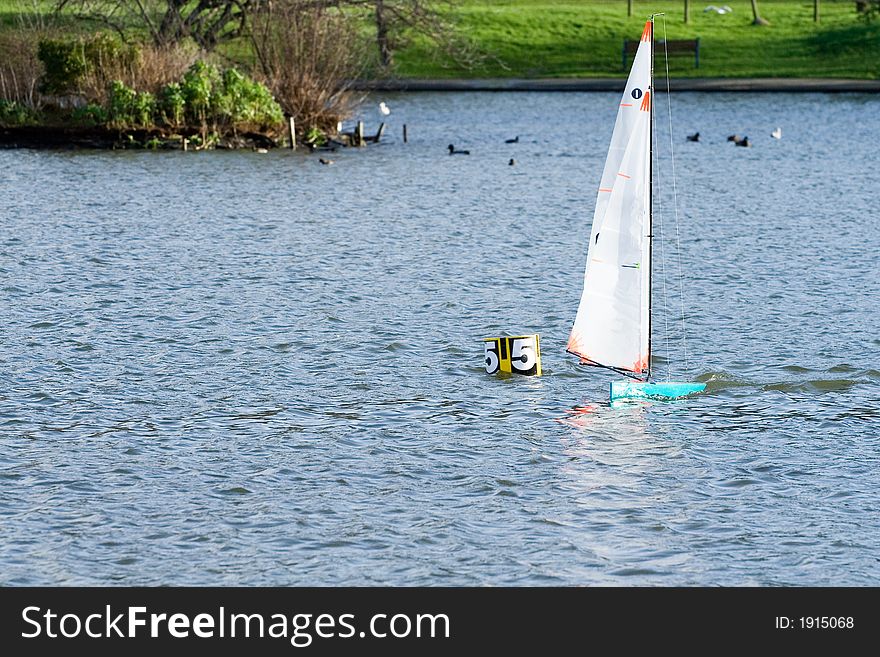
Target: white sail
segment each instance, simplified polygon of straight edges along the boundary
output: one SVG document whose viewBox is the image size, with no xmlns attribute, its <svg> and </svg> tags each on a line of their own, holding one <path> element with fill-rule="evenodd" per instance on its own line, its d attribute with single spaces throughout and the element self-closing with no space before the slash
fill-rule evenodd
<svg viewBox="0 0 880 657">
<path fill-rule="evenodd" d="M 580 357 L 584 363 L 614 368 L 647 377 L 650 359 L 650 270 L 651 182 L 650 149 L 653 94 L 651 87 L 652 67 L 652 23 L 648 20 L 639 45 L 619 108 L 598 194 L 589 243 L 583 292 L 567 347 L 568 351 Z"/>
</svg>

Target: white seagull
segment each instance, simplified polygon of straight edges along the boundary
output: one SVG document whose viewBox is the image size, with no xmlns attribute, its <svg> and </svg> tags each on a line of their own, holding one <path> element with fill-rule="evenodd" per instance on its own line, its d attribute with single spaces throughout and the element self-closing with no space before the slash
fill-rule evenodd
<svg viewBox="0 0 880 657">
<path fill-rule="evenodd" d="M 771 132 L 771 136 L 776 139 L 781 139 L 782 133 L 781 127 L 777 127 L 776 129 Z"/>
<path fill-rule="evenodd" d="M 391 112 L 390 108 L 388 107 L 384 101 L 382 101 L 379 105 L 379 110 L 382 114 L 386 116 L 390 114 Z"/>
</svg>

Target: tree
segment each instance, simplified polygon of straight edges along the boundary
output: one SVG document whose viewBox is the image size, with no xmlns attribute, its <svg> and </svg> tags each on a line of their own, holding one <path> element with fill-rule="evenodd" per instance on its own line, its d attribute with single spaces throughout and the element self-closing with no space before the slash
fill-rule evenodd
<svg viewBox="0 0 880 657">
<path fill-rule="evenodd" d="M 249 15 L 267 0 L 57 0 L 56 11 L 72 7 L 75 16 L 104 24 L 126 38 L 130 29 L 135 26 L 145 28 L 153 43 L 160 47 L 177 43 L 190 37 L 204 50 L 211 51 L 220 43 L 243 35 L 247 27 Z"/>
<path fill-rule="evenodd" d="M 252 21 L 263 12 L 273 13 L 273 0 L 56 0 L 56 11 L 71 8 L 77 17 L 101 23 L 118 32 L 124 39 L 140 30 L 145 30 L 154 44 L 161 47 L 192 38 L 203 50 L 213 51 L 219 43 L 247 35 Z M 404 43 L 407 33 L 415 33 L 433 42 L 460 63 L 468 64 L 477 60 L 476 54 L 464 39 L 458 35 L 440 7 L 453 5 L 459 0 L 278 0 L 288 9 L 295 6 L 298 10 L 335 11 L 340 20 L 362 22 L 371 13 L 380 64 L 385 69 L 392 67 L 394 50 Z"/>
<path fill-rule="evenodd" d="M 769 21 L 768 21 L 761 17 L 759 13 L 757 4 L 757 0 L 751 0 L 751 6 L 753 14 L 754 19 L 752 25 L 763 26 L 769 25 Z"/>
<path fill-rule="evenodd" d="M 395 50 L 405 42 L 407 33 L 416 34 L 431 41 L 445 53 L 461 64 L 470 65 L 479 58 L 464 39 L 458 35 L 450 22 L 446 19 L 442 7 L 450 8 L 460 0 L 337 0 L 338 3 L 352 6 L 365 5 L 372 7 L 374 19 L 376 42 L 380 65 L 387 70 L 393 65 L 393 55 Z"/>
<path fill-rule="evenodd" d="M 858 0 L 856 3 L 856 10 L 861 20 L 867 23 L 871 22 L 880 15 L 880 0 Z"/>
</svg>

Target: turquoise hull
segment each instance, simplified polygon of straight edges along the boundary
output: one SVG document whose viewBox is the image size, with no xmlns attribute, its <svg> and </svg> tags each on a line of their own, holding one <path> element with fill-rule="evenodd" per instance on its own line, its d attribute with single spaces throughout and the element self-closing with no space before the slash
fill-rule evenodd
<svg viewBox="0 0 880 657">
<path fill-rule="evenodd" d="M 653 383 L 634 381 L 613 381 L 610 385 L 610 398 L 612 402 L 619 400 L 632 399 L 637 400 L 641 399 L 648 400 L 668 400 L 681 398 L 695 393 L 702 392 L 706 387 L 706 383 L 660 382 Z"/>
</svg>

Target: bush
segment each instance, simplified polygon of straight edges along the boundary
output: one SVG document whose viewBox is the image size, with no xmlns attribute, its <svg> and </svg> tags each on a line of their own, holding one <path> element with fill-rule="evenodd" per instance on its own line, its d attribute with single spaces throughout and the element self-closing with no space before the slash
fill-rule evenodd
<svg viewBox="0 0 880 657">
<path fill-rule="evenodd" d="M 245 76 L 233 68 L 224 71 L 222 78 L 223 82 L 222 93 L 216 98 L 215 107 L 219 120 L 235 129 L 244 128 L 259 128 L 276 127 L 282 124 L 284 119 L 282 110 L 265 86 Z"/>
<path fill-rule="evenodd" d="M 97 33 L 88 38 L 70 39 L 43 39 L 38 44 L 38 56 L 44 67 L 42 90 L 47 94 L 63 95 L 82 91 L 81 86 L 90 87 L 87 91 L 87 96 L 95 96 L 94 88 L 103 89 L 107 83 L 107 76 L 119 76 L 131 70 L 138 60 L 140 53 L 136 47 L 126 45 L 117 37 L 104 33 Z"/>
<path fill-rule="evenodd" d="M 187 117 L 204 128 L 212 112 L 212 104 L 215 87 L 219 87 L 220 81 L 220 76 L 216 67 L 201 61 L 197 61 L 187 71 L 184 75 L 181 87 L 187 110 Z"/>
<path fill-rule="evenodd" d="M 104 126 L 108 121 L 108 116 L 107 112 L 101 105 L 90 104 L 83 107 L 74 108 L 71 118 L 77 124 L 87 127 Z"/>
<path fill-rule="evenodd" d="M 15 101 L 0 100 L 0 126 L 9 127 L 27 125 L 35 122 L 38 118 L 37 113 L 22 104 Z"/>
<path fill-rule="evenodd" d="M 86 71 L 86 61 L 83 51 L 75 41 L 56 39 L 44 39 L 39 42 L 38 49 L 38 58 L 43 64 L 45 71 L 42 81 L 41 89 L 45 93 L 59 95 L 67 94 L 74 90 Z"/>
<path fill-rule="evenodd" d="M 859 0 L 856 4 L 857 11 L 861 20 L 867 23 L 871 22 L 880 15 L 880 0 Z"/>
<path fill-rule="evenodd" d="M 0 100 L 13 101 L 28 108 L 36 112 L 41 106 L 41 98 L 38 92 L 44 68 L 37 55 L 37 44 L 42 33 L 22 28 L 18 30 L 0 30 Z"/>
<path fill-rule="evenodd" d="M 185 113 L 186 101 L 180 83 L 170 83 L 161 89 L 159 100 L 159 111 L 162 122 L 167 125 L 176 128 L 183 124 Z"/>
<path fill-rule="evenodd" d="M 110 126 L 118 129 L 139 128 L 153 128 L 156 105 L 155 97 L 150 92 L 138 92 L 128 87 L 123 82 L 116 80 L 110 86 L 109 99 L 107 117 Z"/>
<path fill-rule="evenodd" d="M 180 92 L 184 101 L 186 118 L 204 129 L 209 125 L 230 127 L 234 130 L 274 128 L 283 124 L 283 112 L 266 87 L 244 75 L 234 68 L 227 69 L 222 72 L 214 65 L 199 60 L 187 71 L 180 86 Z"/>
<path fill-rule="evenodd" d="M 140 58 L 140 51 L 137 46 L 127 45 L 114 35 L 99 32 L 89 38 L 80 41 L 83 57 L 88 67 L 95 67 L 106 68 L 111 65 L 132 67 Z"/>
<path fill-rule="evenodd" d="M 124 129 L 132 127 L 135 123 L 134 116 L 134 108 L 138 93 L 127 86 L 122 82 L 117 80 L 110 84 L 107 113 L 108 123 L 111 127 L 119 129 Z"/>
<path fill-rule="evenodd" d="M 146 128 L 154 126 L 154 114 L 156 107 L 155 97 L 150 92 L 138 92 L 134 100 L 132 106 L 132 117 L 136 126 Z"/>
</svg>

